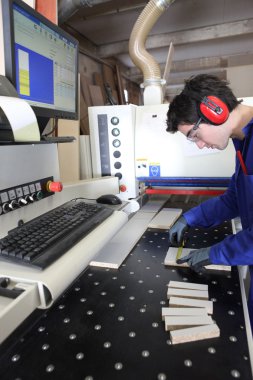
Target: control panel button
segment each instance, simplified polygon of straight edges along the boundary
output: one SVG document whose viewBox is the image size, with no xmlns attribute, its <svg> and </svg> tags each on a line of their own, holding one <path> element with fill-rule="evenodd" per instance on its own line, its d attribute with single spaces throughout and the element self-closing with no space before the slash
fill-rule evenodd
<svg viewBox="0 0 253 380">
<path fill-rule="evenodd" d="M 122 165 L 121 163 L 117 161 L 118 162 L 115 162 L 114 166 L 116 169 L 120 169 Z"/>
<path fill-rule="evenodd" d="M 41 200 L 43 198 L 43 194 L 42 191 L 38 191 L 36 194 L 36 196 L 37 200 Z"/>
<path fill-rule="evenodd" d="M 119 118 L 115 116 L 111 118 L 111 124 L 116 125 L 120 124 L 119 123 Z"/>
<path fill-rule="evenodd" d="M 121 156 L 121 152 L 117 150 L 118 151 L 114 151 L 113 155 L 115 158 L 119 158 Z"/>
<path fill-rule="evenodd" d="M 3 213 L 7 213 L 7 212 L 11 211 L 9 204 L 10 203 L 4 203 L 2 207 L 3 211 Z"/>
<path fill-rule="evenodd" d="M 61 182 L 58 182 L 48 181 L 47 186 L 47 190 L 51 192 L 61 192 L 63 188 L 63 186 Z"/>
<path fill-rule="evenodd" d="M 27 204 L 28 203 L 26 199 L 22 197 L 18 199 L 19 206 L 23 206 Z"/>
<path fill-rule="evenodd" d="M 117 128 L 113 128 L 111 134 L 112 132 L 113 137 L 114 135 L 115 137 L 120 135 L 120 130 Z"/>
<path fill-rule="evenodd" d="M 122 179 L 122 173 L 118 172 L 115 174 L 115 177 L 118 177 L 119 180 Z"/>
<path fill-rule="evenodd" d="M 20 206 L 17 200 L 15 199 L 16 200 L 12 200 L 9 205 L 9 208 L 12 210 L 14 210 L 20 207 Z"/>
<path fill-rule="evenodd" d="M 121 145 L 121 141 L 117 139 L 115 139 L 115 141 L 114 139 L 112 143 L 115 148 L 117 148 Z"/>
<path fill-rule="evenodd" d="M 28 194 L 30 195 L 25 196 L 25 200 L 29 203 L 33 203 L 34 201 L 33 195 L 32 194 Z"/>
<path fill-rule="evenodd" d="M 119 190 L 120 188 L 120 192 L 126 192 L 127 190 L 127 189 L 126 185 L 122 185 L 124 184 L 120 185 Z"/>
</svg>

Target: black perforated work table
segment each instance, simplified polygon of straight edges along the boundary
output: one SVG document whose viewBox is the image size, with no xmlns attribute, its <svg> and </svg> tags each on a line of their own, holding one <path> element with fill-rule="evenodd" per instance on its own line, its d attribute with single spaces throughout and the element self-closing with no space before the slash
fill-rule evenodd
<svg viewBox="0 0 253 380">
<path fill-rule="evenodd" d="M 168 249 L 167 232 L 148 229 L 119 270 L 87 268 L 75 282 L 47 312 L 37 311 L 2 345 L 0 360 L 0 380 L 45 380 L 49 379 L 74 380 L 202 380 L 227 380 L 237 378 L 245 380 L 252 379 L 238 274 L 235 267 L 230 274 L 214 272 L 204 275 L 193 274 L 189 269 L 164 267 L 163 262 Z M 214 318 L 221 331 L 221 337 L 203 341 L 175 345 L 171 345 L 161 317 L 161 308 L 169 303 L 166 298 L 168 280 L 185 281 L 209 284 L 209 296 L 214 302 Z M 209 230 L 191 230 L 189 244 L 195 247 L 213 244 L 223 238 L 224 234 L 231 233 L 231 223 L 224 223 L 221 227 Z"/>
</svg>

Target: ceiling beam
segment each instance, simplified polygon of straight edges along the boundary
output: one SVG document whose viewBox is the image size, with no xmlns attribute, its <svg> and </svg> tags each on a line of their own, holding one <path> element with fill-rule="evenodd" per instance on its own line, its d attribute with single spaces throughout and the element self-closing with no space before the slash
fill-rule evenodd
<svg viewBox="0 0 253 380">
<path fill-rule="evenodd" d="M 163 47 L 168 47 L 172 41 L 174 46 L 179 45 L 197 42 L 230 37 L 240 36 L 244 34 L 253 34 L 253 19 L 247 19 L 241 21 L 231 22 L 212 26 L 197 28 L 185 31 L 181 31 L 169 33 L 165 33 L 148 37 L 145 45 L 147 49 L 155 49 Z M 129 41 L 123 41 L 119 42 L 116 42 L 98 47 L 98 55 L 104 58 L 122 54 L 126 54 L 129 50 L 128 45 Z"/>
<path fill-rule="evenodd" d="M 69 17 L 68 22 L 71 23 L 76 21 L 80 21 L 80 19 L 87 20 L 92 18 L 104 16 L 105 15 L 117 13 L 131 10 L 143 8 L 147 3 L 147 1 L 141 0 L 117 0 L 115 5 L 115 1 L 108 1 L 104 4 L 99 4 L 95 6 L 87 8 L 82 7 L 78 9 L 78 12 Z"/>
<path fill-rule="evenodd" d="M 174 76 L 180 75 L 182 72 L 185 78 L 189 77 L 192 73 L 197 72 L 222 69 L 230 67 L 249 65 L 253 63 L 253 53 L 249 54 L 240 54 L 228 56 L 203 58 L 199 58 L 172 62 L 172 64 L 169 77 L 170 79 Z M 126 74 L 130 80 L 139 83 L 143 80 L 143 75 L 137 67 L 132 67 L 134 68 L 129 68 L 126 72 Z M 161 64 L 160 66 L 162 73 L 165 68 L 165 64 Z"/>
</svg>

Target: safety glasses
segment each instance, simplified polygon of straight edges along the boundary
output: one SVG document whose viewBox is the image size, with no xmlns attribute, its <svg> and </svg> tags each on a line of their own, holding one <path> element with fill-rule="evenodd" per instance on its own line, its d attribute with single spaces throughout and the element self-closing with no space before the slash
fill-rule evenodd
<svg viewBox="0 0 253 380">
<path fill-rule="evenodd" d="M 192 129 L 188 132 L 186 136 L 189 141 L 193 142 L 197 142 L 199 139 L 196 132 L 199 127 L 200 123 L 202 122 L 202 118 L 199 118 L 199 119 L 194 125 Z"/>
</svg>

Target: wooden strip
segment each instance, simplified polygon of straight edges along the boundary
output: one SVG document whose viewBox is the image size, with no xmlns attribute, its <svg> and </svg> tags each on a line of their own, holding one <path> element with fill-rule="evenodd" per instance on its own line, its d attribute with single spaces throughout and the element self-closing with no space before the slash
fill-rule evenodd
<svg viewBox="0 0 253 380">
<path fill-rule="evenodd" d="M 43 15 L 48 19 L 57 25 L 58 24 L 57 9 L 57 1 L 55 0 L 54 1 L 50 0 L 36 0 L 36 11 L 37 11 Z"/>
<path fill-rule="evenodd" d="M 190 326 L 194 326 L 209 325 L 214 323 L 211 317 L 206 315 L 201 315 L 203 316 L 165 316 L 165 329 L 166 331 L 170 331 L 185 328 Z"/>
<path fill-rule="evenodd" d="M 176 258 L 178 250 L 178 248 L 176 247 L 170 247 L 167 252 L 164 262 L 164 265 L 182 267 L 188 267 L 188 265 L 187 263 L 179 264 L 176 263 Z M 231 271 L 231 266 L 221 265 L 212 264 L 204 267 L 208 270 L 216 270 Z M 190 251 L 193 251 L 193 249 L 189 248 L 183 248 L 181 257 L 183 257 L 189 254 Z"/>
<path fill-rule="evenodd" d="M 164 208 L 150 221 L 149 228 L 169 229 L 175 222 L 180 216 L 182 213 L 182 209 Z"/>
<path fill-rule="evenodd" d="M 94 84 L 100 86 L 103 98 L 103 104 L 106 104 L 107 97 L 106 96 L 104 85 L 103 79 L 101 74 L 96 72 L 93 75 L 94 80 Z"/>
<path fill-rule="evenodd" d="M 206 309 L 208 314 L 212 314 L 213 312 L 213 301 L 208 301 L 195 299 L 189 298 L 175 297 L 171 297 L 169 301 L 169 306 L 172 307 L 191 307 L 204 308 Z"/>
<path fill-rule="evenodd" d="M 179 297 L 190 298 L 203 299 L 208 300 L 209 298 L 208 291 L 204 290 L 200 290 L 184 289 L 171 288 L 169 287 L 167 291 L 167 298 L 169 298 L 173 296 Z"/>
<path fill-rule="evenodd" d="M 96 85 L 89 84 L 88 86 L 92 103 L 93 106 L 100 106 L 104 105 L 104 102 L 102 92 L 100 86 Z"/>
<path fill-rule="evenodd" d="M 168 287 L 173 288 L 189 289 L 196 290 L 208 290 L 208 285 L 206 284 L 191 283 L 186 281 L 185 282 L 181 281 L 169 281 L 168 286 Z"/>
<path fill-rule="evenodd" d="M 103 267 L 118 269 L 123 262 L 131 251 L 137 242 L 141 237 L 147 228 L 149 222 L 154 215 L 150 213 L 140 213 L 138 212 L 129 220 L 107 244 L 102 247 L 102 248 L 90 263 L 90 266 Z"/>
<path fill-rule="evenodd" d="M 184 308 L 174 307 L 163 307 L 162 310 L 162 320 L 166 319 L 165 318 L 165 316 L 188 316 L 199 315 L 197 316 L 203 315 L 207 315 L 207 311 L 206 308 L 192 308 L 188 307 Z"/>
<path fill-rule="evenodd" d="M 179 330 L 171 331 L 170 334 L 170 339 L 172 343 L 173 344 L 177 344 L 196 341 L 218 337 L 220 336 L 220 330 L 216 324 L 212 324 L 210 325 L 195 327 L 193 327 Z"/>
</svg>

